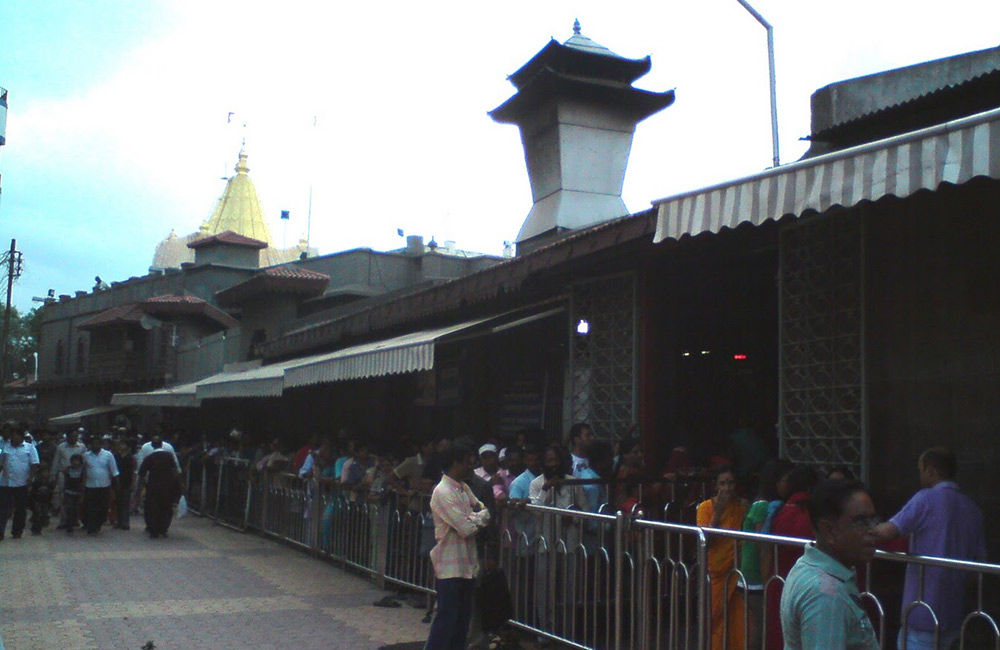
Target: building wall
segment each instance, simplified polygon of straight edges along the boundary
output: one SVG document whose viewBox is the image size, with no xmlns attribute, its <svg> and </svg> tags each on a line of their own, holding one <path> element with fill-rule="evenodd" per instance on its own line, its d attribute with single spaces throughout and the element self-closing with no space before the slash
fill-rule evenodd
<svg viewBox="0 0 1000 650">
<path fill-rule="evenodd" d="M 79 292 L 74 297 L 66 296 L 43 307 L 39 351 L 39 411 L 42 419 L 108 402 L 113 389 L 102 381 L 102 387 L 84 386 L 92 382 L 90 358 L 90 334 L 78 328 L 80 323 L 112 307 L 135 303 L 155 296 L 169 294 L 187 294 L 203 299 L 213 304 L 215 293 L 248 277 L 252 271 L 218 266 L 205 266 L 160 274 L 153 274 L 120 282 L 113 282 L 110 289 L 91 293 Z M 84 354 L 83 363 L 78 363 L 78 346 L 82 341 Z M 62 348 L 62 371 L 57 373 L 57 362 Z M 182 331 L 180 335 L 195 337 L 202 333 Z"/>
<path fill-rule="evenodd" d="M 887 199 L 865 209 L 867 341 L 871 482 L 881 513 L 889 515 L 919 488 L 916 468 L 919 452 L 933 445 L 948 445 L 958 454 L 960 485 L 986 509 L 992 556 L 1000 550 L 1000 402 L 1000 256 L 997 252 L 1000 230 L 996 209 L 1000 196 L 1000 182 L 978 179 L 961 187 L 946 186 L 933 193 L 923 192 L 908 200 Z"/>
</svg>

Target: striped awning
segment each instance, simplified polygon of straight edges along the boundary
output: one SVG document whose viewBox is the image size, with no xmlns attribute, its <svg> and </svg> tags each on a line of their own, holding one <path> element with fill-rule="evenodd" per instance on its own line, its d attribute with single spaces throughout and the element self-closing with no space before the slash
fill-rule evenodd
<svg viewBox="0 0 1000 650">
<path fill-rule="evenodd" d="M 210 399 L 280 397 L 286 388 L 430 370 L 434 367 L 435 345 L 442 340 L 483 325 L 470 336 L 487 335 L 517 327 L 563 313 L 564 307 L 557 307 L 538 312 L 523 309 L 489 317 L 476 319 L 444 327 L 415 332 L 385 340 L 362 344 L 332 352 L 295 359 L 264 366 L 259 361 L 230 364 L 221 372 L 194 382 L 149 392 L 115 394 L 111 403 L 123 406 L 199 406 L 202 400 Z"/>
<path fill-rule="evenodd" d="M 443 338 L 484 323 L 489 319 L 477 319 L 450 326 L 412 333 L 381 341 L 356 346 L 300 360 L 285 371 L 285 387 L 288 388 L 379 376 L 431 370 L 434 366 L 435 343 Z"/>
<path fill-rule="evenodd" d="M 757 225 L 786 216 L 798 217 L 807 211 L 822 212 L 834 206 L 851 207 L 863 201 L 874 201 L 889 195 L 904 198 L 922 189 L 934 190 L 943 183 L 960 184 L 978 176 L 1000 179 L 1000 108 L 943 124 L 783 166 L 741 179 L 654 201 L 658 214 L 654 242 L 735 227 L 745 222 Z"/>
<path fill-rule="evenodd" d="M 112 396 L 111 403 L 118 406 L 180 407 L 192 408 L 200 406 L 200 401 L 196 395 L 196 388 L 199 382 L 192 382 L 141 393 L 117 393 Z"/>
<path fill-rule="evenodd" d="M 47 423 L 52 426 L 61 426 L 79 423 L 84 418 L 123 410 L 123 406 L 117 405 L 105 405 L 90 408 L 75 412 L 49 418 Z"/>
<path fill-rule="evenodd" d="M 283 362 L 265 366 L 256 366 L 227 370 L 202 380 L 195 389 L 198 399 L 214 399 L 260 397 L 280 397 L 284 388 L 284 375 L 287 368 L 301 360 Z"/>
</svg>

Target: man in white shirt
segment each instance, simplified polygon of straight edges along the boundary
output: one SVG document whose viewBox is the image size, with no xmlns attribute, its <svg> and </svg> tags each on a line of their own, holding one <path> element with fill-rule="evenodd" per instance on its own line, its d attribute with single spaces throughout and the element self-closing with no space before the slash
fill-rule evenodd
<svg viewBox="0 0 1000 650">
<path fill-rule="evenodd" d="M 581 472 L 589 467 L 587 458 L 590 447 L 596 439 L 590 426 L 585 423 L 575 423 L 570 429 L 568 436 L 568 445 L 571 451 L 571 473 L 573 477 L 579 478 Z"/>
<path fill-rule="evenodd" d="M 84 455 L 85 473 L 84 510 L 84 524 L 88 535 L 96 535 L 106 521 L 109 508 L 111 488 L 117 486 L 118 467 L 113 455 L 110 451 L 103 448 L 101 439 L 96 436 L 92 436 L 90 442 L 90 450 Z"/>
<path fill-rule="evenodd" d="M 157 451 L 163 450 L 169 452 L 173 457 L 177 466 L 178 472 L 182 471 L 180 464 L 173 446 L 168 442 L 164 440 L 159 434 L 152 436 L 151 440 L 142 445 L 136 457 L 136 466 L 141 467 L 142 463 L 148 456 Z"/>
<path fill-rule="evenodd" d="M 12 427 L 9 431 L 7 442 L 0 445 L 0 495 L 0 541 L 4 538 L 8 518 L 12 516 L 12 536 L 15 540 L 21 537 L 25 526 L 27 505 L 28 487 L 39 464 L 38 454 L 34 446 L 25 442 L 23 432 Z"/>
<path fill-rule="evenodd" d="M 71 457 L 78 454 L 84 456 L 87 451 L 86 445 L 79 439 L 81 434 L 86 431 L 82 428 L 66 433 L 66 440 L 57 445 L 50 476 L 57 478 L 69 467 Z M 53 506 L 61 513 L 57 531 L 67 527 L 66 514 L 62 512 L 61 504 L 62 500 L 62 490 L 57 488 L 53 501 Z"/>
<path fill-rule="evenodd" d="M 573 608 L 578 600 L 575 564 L 575 555 L 580 544 L 580 527 L 568 519 L 558 523 L 553 513 L 539 514 L 541 520 L 539 528 L 541 536 L 545 541 L 544 548 L 548 551 L 537 553 L 535 599 L 539 618 L 548 629 L 555 629 L 553 625 L 562 619 L 561 613 Z M 542 475 L 532 480 L 529 486 L 529 497 L 532 504 L 553 508 L 585 510 L 587 502 L 586 496 L 581 486 L 564 485 L 563 481 L 574 477 L 568 473 L 569 461 L 562 448 L 550 447 L 542 454 Z M 565 546 L 565 552 L 571 554 L 570 569 L 564 573 L 561 559 L 557 554 L 561 540 Z M 549 589 L 556 589 L 558 593 L 551 603 Z M 555 604 L 556 612 L 551 608 Z"/>
</svg>

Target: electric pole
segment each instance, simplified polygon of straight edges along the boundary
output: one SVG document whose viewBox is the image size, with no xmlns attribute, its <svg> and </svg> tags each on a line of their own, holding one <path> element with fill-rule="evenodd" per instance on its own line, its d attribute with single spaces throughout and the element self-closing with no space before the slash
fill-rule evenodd
<svg viewBox="0 0 1000 650">
<path fill-rule="evenodd" d="M 2 338 L 0 342 L 0 419 L 2 419 L 3 397 L 6 382 L 10 320 L 12 308 L 12 292 L 14 279 L 20 276 L 21 270 L 21 253 L 16 250 L 16 239 L 12 239 L 10 249 L 6 257 L 7 267 L 7 278 L 6 309 L 4 315 Z"/>
</svg>

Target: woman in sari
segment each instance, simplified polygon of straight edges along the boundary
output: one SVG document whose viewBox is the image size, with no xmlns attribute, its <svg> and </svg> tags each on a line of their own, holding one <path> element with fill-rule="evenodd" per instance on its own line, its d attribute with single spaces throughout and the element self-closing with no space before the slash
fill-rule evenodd
<svg viewBox="0 0 1000 650">
<path fill-rule="evenodd" d="M 708 558 L 708 571 L 711 578 L 711 649 L 716 650 L 735 650 L 744 648 L 744 599 L 738 588 L 738 578 L 732 573 L 737 567 L 737 545 L 733 539 L 716 537 L 709 539 Z M 697 524 L 702 527 L 741 530 L 748 506 L 746 502 L 736 495 L 736 476 L 732 467 L 724 466 L 716 472 L 716 486 L 717 496 L 701 503 L 697 509 Z"/>
</svg>

